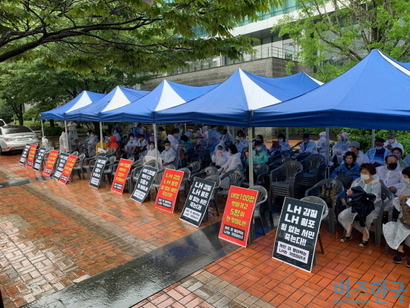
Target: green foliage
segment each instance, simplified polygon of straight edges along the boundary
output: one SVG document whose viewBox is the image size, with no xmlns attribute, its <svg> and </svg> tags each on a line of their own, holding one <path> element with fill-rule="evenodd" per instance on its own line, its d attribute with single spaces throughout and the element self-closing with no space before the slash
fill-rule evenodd
<svg viewBox="0 0 410 308">
<path fill-rule="evenodd" d="M 410 50 L 407 43 L 410 39 L 410 7 L 407 0 L 358 1 L 354 0 L 345 2 L 321 0 L 297 0 L 299 9 L 296 14 L 288 14 L 273 27 L 275 31 L 279 30 L 280 35 L 289 35 L 300 48 L 298 55 L 303 65 L 313 68 L 316 72 L 315 77 L 324 82 L 328 81 L 336 77 L 358 62 L 373 49 L 377 48 L 399 61 L 406 62 L 410 60 Z"/>
<path fill-rule="evenodd" d="M 63 130 L 63 128 L 58 126 L 54 126 L 56 127 L 44 127 L 44 135 L 47 136 L 60 136 Z"/>
<path fill-rule="evenodd" d="M 13 114 L 13 109 L 4 102 L 1 102 L 0 100 L 0 118 L 4 120 L 7 123 L 11 122 L 13 120 L 14 112 Z"/>
<path fill-rule="evenodd" d="M 39 109 L 37 108 L 32 108 L 28 110 L 27 110 L 23 115 L 24 120 L 30 120 L 35 119 L 33 120 L 38 120 L 40 115 L 39 113 Z"/>
</svg>

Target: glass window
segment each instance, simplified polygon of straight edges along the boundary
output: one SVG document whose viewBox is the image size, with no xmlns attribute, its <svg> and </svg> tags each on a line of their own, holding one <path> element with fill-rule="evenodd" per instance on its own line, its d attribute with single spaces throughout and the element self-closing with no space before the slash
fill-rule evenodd
<svg viewBox="0 0 410 308">
<path fill-rule="evenodd" d="M 12 126 L 8 127 L 4 127 L 0 128 L 2 129 L 4 134 L 21 133 L 25 133 L 32 132 L 28 127 L 24 126 Z"/>
</svg>

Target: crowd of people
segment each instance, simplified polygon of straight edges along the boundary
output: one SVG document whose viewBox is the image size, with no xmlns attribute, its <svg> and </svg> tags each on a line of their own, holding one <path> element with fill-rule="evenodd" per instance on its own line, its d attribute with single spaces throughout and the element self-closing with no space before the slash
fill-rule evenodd
<svg viewBox="0 0 410 308">
<path fill-rule="evenodd" d="M 389 133 L 386 140 L 378 137 L 375 141 L 375 146 L 364 153 L 359 142 L 349 139 L 349 134 L 345 132 L 338 135 L 339 139 L 329 151 L 326 145 L 326 132 L 320 133 L 318 141 L 311 140 L 309 132 L 302 135 L 302 140 L 291 147 L 283 134 L 279 134 L 268 149 L 261 134 L 251 141 L 251 151 L 248 143 L 246 129 L 241 129 L 236 132 L 236 136 L 232 136 L 228 129 L 219 130 L 216 125 L 198 127 L 184 131 L 181 125 L 176 123 L 168 135 L 162 126 L 155 132 L 138 123 L 125 130 L 117 122 L 101 142 L 93 130 L 88 131 L 86 139 L 81 143 L 85 145 L 87 155 L 91 157 L 110 148 L 115 148 L 118 158 L 143 157 L 145 161 L 158 158 L 162 167 L 172 164 L 178 168 L 184 166 L 194 158 L 200 160 L 206 165 L 210 164 L 216 167 L 221 178 L 231 170 L 240 170 L 248 173 L 249 154 L 252 150 L 253 164 L 270 164 L 276 159 L 292 152 L 295 147 L 299 147 L 298 155 L 300 159 L 311 154 L 321 154 L 329 157 L 330 177 L 338 180 L 347 188 L 340 200 L 342 207 L 346 207 L 338 216 L 338 220 L 345 229 L 345 234 L 340 242 L 352 241 L 353 222 L 358 222 L 363 236 L 358 246 L 365 247 L 369 244 L 369 229 L 372 222 L 381 212 L 382 186 L 396 196 L 393 203 L 398 215 L 397 221 L 387 223 L 383 228 L 384 234 L 388 245 L 397 251 L 393 261 L 400 264 L 405 257 L 404 248 L 406 238 L 410 236 L 410 168 L 403 159 L 404 149 L 393 133 Z M 75 130 L 75 123 L 69 123 L 69 135 L 63 133 L 60 139 L 60 146 L 64 151 L 69 149 L 68 143 L 79 136 Z M 371 201 L 364 204 L 354 203 L 364 195 Z M 157 138 L 158 150 L 155 146 L 154 138 Z M 222 182 L 221 187 L 225 188 L 226 183 Z M 410 258 L 407 265 L 410 267 Z"/>
</svg>

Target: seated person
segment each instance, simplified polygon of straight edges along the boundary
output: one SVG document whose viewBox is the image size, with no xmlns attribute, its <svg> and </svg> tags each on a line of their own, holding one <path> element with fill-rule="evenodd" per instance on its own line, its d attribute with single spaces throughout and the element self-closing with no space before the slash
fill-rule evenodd
<svg viewBox="0 0 410 308">
<path fill-rule="evenodd" d="M 394 150 L 392 149 L 397 147 L 400 148 L 403 152 L 404 150 L 404 149 L 403 145 L 396 140 L 395 134 L 390 132 L 387 136 L 387 140 L 384 144 L 384 147 L 391 152 Z"/>
<path fill-rule="evenodd" d="M 349 152 L 348 150 L 343 157 L 343 162 L 332 172 L 331 177 L 332 178 L 337 179 L 341 181 L 345 187 L 349 187 L 352 181 L 360 177 L 360 167 L 356 161 L 356 156 L 354 152 Z"/>
<path fill-rule="evenodd" d="M 254 141 L 253 142 L 253 146 L 256 147 L 256 146 L 255 142 L 258 141 L 260 142 L 262 150 L 266 152 L 267 152 L 267 148 L 264 142 L 264 139 L 262 135 L 257 135 Z"/>
<path fill-rule="evenodd" d="M 162 160 L 162 166 L 167 166 L 165 165 L 171 164 L 175 161 L 176 157 L 176 152 L 171 146 L 171 144 L 169 140 L 165 140 L 164 145 L 165 149 L 164 150 L 160 155 L 160 156 Z"/>
<path fill-rule="evenodd" d="M 179 140 L 178 135 L 179 137 L 180 132 L 178 128 L 174 128 L 171 132 L 172 133 L 168 135 L 168 139 L 166 140 L 170 141 L 170 144 L 174 151 L 177 151 L 179 146 Z"/>
<path fill-rule="evenodd" d="M 126 153 L 127 157 L 130 157 L 134 151 L 135 147 L 136 148 L 138 140 L 134 137 L 134 134 L 130 133 L 129 136 L 128 141 L 124 147 L 124 152 Z"/>
<path fill-rule="evenodd" d="M 183 151 L 185 155 L 187 155 L 193 152 L 194 145 L 188 137 L 189 136 L 183 135 L 181 137 L 181 144 L 179 146 Z"/>
<path fill-rule="evenodd" d="M 359 150 L 360 148 L 360 143 L 356 141 L 351 141 L 349 151 L 355 153 L 356 157 L 356 161 L 360 167 L 363 163 L 368 163 L 370 162 L 368 156 L 363 153 L 363 152 Z"/>
<path fill-rule="evenodd" d="M 320 133 L 319 134 L 319 139 L 316 143 L 317 149 L 318 149 L 318 153 L 323 155 L 324 157 L 326 153 L 326 132 L 322 132 Z"/>
<path fill-rule="evenodd" d="M 240 154 L 237 149 L 235 145 L 234 146 L 233 144 L 228 147 L 228 151 L 230 155 L 228 160 L 225 164 L 221 166 L 220 173 L 222 175 L 230 171 L 235 170 L 240 170 L 243 168 L 242 163 L 240 158 Z"/>
<path fill-rule="evenodd" d="M 403 176 L 401 172 L 402 170 L 398 165 L 398 161 L 395 155 L 390 155 L 385 158 L 385 166 L 380 166 L 376 168 L 380 181 L 381 185 L 387 187 L 391 192 L 395 193 L 403 187 L 405 186 Z"/>
<path fill-rule="evenodd" d="M 107 148 L 115 148 L 117 152 L 119 148 L 119 145 L 117 141 L 117 138 L 114 136 L 110 136 L 109 138 L 109 142 Z"/>
<path fill-rule="evenodd" d="M 304 133 L 302 137 L 303 140 L 296 145 L 300 145 L 299 154 L 304 153 L 308 153 L 315 154 L 319 153 L 317 151 L 316 143 L 312 140 L 310 140 L 310 134 L 308 133 Z"/>
<path fill-rule="evenodd" d="M 270 148 L 269 149 L 270 157 L 276 157 L 274 156 L 280 157 L 282 152 L 281 146 L 278 140 L 272 140 L 272 144 Z"/>
<path fill-rule="evenodd" d="M 280 146 L 281 152 L 288 151 L 292 150 L 291 149 L 291 148 L 287 141 L 286 143 L 286 138 L 284 134 L 278 134 L 278 142 Z"/>
<path fill-rule="evenodd" d="M 200 149 L 205 149 L 207 148 L 207 144 L 202 135 L 203 134 L 197 134 L 196 139 L 195 150 Z"/>
<path fill-rule="evenodd" d="M 154 141 L 150 141 L 152 142 L 149 142 L 148 149 L 146 155 L 144 157 L 144 162 L 146 162 L 153 159 L 154 160 L 156 160 L 158 156 L 159 159 L 160 157 L 160 155 L 158 151 L 155 147 L 155 145 Z M 162 164 L 162 161 L 161 162 Z"/>
<path fill-rule="evenodd" d="M 242 151 L 248 147 L 248 141 L 247 141 L 245 133 L 244 134 L 243 130 L 238 130 L 237 134 L 237 138 L 235 142 L 235 146 L 236 146 L 238 152 L 241 153 L 242 153 Z"/>
<path fill-rule="evenodd" d="M 380 138 L 376 138 L 375 143 L 375 147 L 370 149 L 366 152 L 367 157 L 368 156 L 370 163 L 375 165 L 376 167 L 379 166 L 384 165 L 386 157 L 391 154 L 389 150 L 388 150 L 383 146 L 384 144 L 384 139 Z"/>
<path fill-rule="evenodd" d="M 136 135 L 137 139 L 136 146 L 134 150 L 134 154 L 139 154 L 141 152 L 146 150 L 148 144 L 146 138 L 145 140 L 144 135 Z"/>
<path fill-rule="evenodd" d="M 88 137 L 89 137 L 87 142 L 87 146 L 88 156 L 91 157 L 95 156 L 95 149 L 96 145 L 98 142 L 98 136 L 92 131 L 88 131 Z"/>
<path fill-rule="evenodd" d="M 404 245 L 406 240 L 410 235 L 410 226 L 403 224 L 402 220 L 404 215 L 410 215 L 410 208 L 407 202 L 410 196 L 410 167 L 406 167 L 402 172 L 404 181 L 406 185 L 397 193 L 398 197 L 394 198 L 392 203 L 396 210 L 400 212 L 398 221 L 391 221 L 383 225 L 383 233 L 387 244 L 393 249 L 397 250 L 397 251 L 393 259 L 393 263 L 400 264 L 405 258 Z M 410 258 L 407 262 L 407 267 L 410 267 Z"/>
<path fill-rule="evenodd" d="M 218 169 L 225 164 L 228 160 L 230 156 L 228 152 L 225 150 L 225 146 L 223 142 L 219 143 L 221 144 L 218 144 L 214 152 L 211 153 L 211 159 L 212 163 L 214 163 L 216 168 Z"/>
<path fill-rule="evenodd" d="M 407 165 L 402 158 L 403 152 L 401 148 L 397 147 L 392 149 L 392 154 L 397 157 L 399 166 L 403 169 L 407 167 Z"/>
<path fill-rule="evenodd" d="M 233 139 L 231 134 L 229 133 L 227 129 L 223 129 L 220 136 L 220 141 L 224 143 L 225 146 L 228 146 L 233 143 Z"/>
<path fill-rule="evenodd" d="M 108 136 L 105 136 L 103 140 L 103 142 L 101 142 L 101 141 L 96 144 L 95 148 L 95 152 L 98 153 L 105 153 L 108 148 L 108 141 L 107 143 L 108 139 L 109 141 Z"/>
<path fill-rule="evenodd" d="M 342 132 L 344 133 L 338 134 L 339 139 L 337 143 L 333 146 L 332 152 L 333 158 L 333 162 L 337 165 L 338 165 L 342 162 L 343 154 L 348 151 L 349 146 L 350 144 L 348 138 L 349 134 L 346 132 Z"/>
<path fill-rule="evenodd" d="M 257 140 L 255 142 L 255 148 L 256 149 L 252 150 L 253 158 L 253 163 L 256 164 L 261 163 L 265 163 L 265 165 L 268 161 L 268 158 L 267 153 L 262 147 L 261 141 Z M 248 157 L 247 160 L 249 166 L 249 153 L 247 152 L 244 154 Z"/>
</svg>

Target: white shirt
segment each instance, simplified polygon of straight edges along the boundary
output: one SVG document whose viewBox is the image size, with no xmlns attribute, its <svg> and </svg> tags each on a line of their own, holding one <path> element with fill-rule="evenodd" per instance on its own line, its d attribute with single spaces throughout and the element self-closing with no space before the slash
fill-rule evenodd
<svg viewBox="0 0 410 308">
<path fill-rule="evenodd" d="M 342 155 L 346 152 L 347 152 L 350 145 L 350 142 L 347 140 L 340 140 L 333 146 L 332 151 L 333 155 Z M 341 154 L 338 154 L 338 152 L 341 152 Z"/>
<path fill-rule="evenodd" d="M 161 158 L 164 162 L 169 164 L 170 163 L 174 162 L 174 161 L 176 157 L 176 152 L 171 146 L 168 150 L 164 150 L 160 155 Z"/>
<path fill-rule="evenodd" d="M 356 158 L 356 161 L 360 167 L 363 163 L 370 163 L 369 157 L 363 153 L 363 152 L 359 150 Z"/>
<path fill-rule="evenodd" d="M 170 140 L 171 146 L 174 150 L 174 151 L 178 151 L 177 150 L 179 146 L 179 143 L 177 139 L 173 136 L 175 135 L 169 134 L 168 137 L 169 142 Z"/>
<path fill-rule="evenodd" d="M 216 164 L 218 166 L 222 166 L 229 160 L 230 156 L 229 152 L 225 151 L 216 150 L 214 155 L 214 152 L 211 153 L 211 158 L 212 162 Z"/>
<path fill-rule="evenodd" d="M 140 147 L 142 148 L 147 146 L 147 140 L 143 139 L 141 142 L 141 138 L 140 140 L 139 138 L 136 144 L 136 146 Z"/>
<path fill-rule="evenodd" d="M 390 144 L 387 140 L 384 144 L 384 148 L 385 146 L 388 150 L 387 146 L 390 145 L 393 147 L 391 148 L 396 148 L 396 147 L 401 149 L 403 152 L 404 154 L 404 148 L 402 144 L 400 143 L 395 139 L 394 138 L 394 142 Z"/>
<path fill-rule="evenodd" d="M 376 168 L 377 172 L 377 174 L 387 188 L 391 187 L 395 187 L 398 191 L 399 190 L 405 185 L 403 176 L 401 172 L 402 170 L 399 166 L 394 170 L 389 170 L 385 164 L 384 166 L 380 166 Z"/>
<path fill-rule="evenodd" d="M 230 156 L 228 160 L 222 167 L 222 169 L 226 169 L 225 172 L 228 172 L 232 170 L 238 170 L 242 168 L 242 163 L 240 157 L 240 153 L 236 153 L 238 154 L 230 155 Z"/>
<path fill-rule="evenodd" d="M 313 140 L 309 140 L 307 143 L 303 142 L 300 144 L 300 148 L 299 153 L 310 152 L 308 153 L 316 154 L 318 153 L 316 145 L 314 141 Z"/>
<path fill-rule="evenodd" d="M 316 146 L 318 150 L 319 154 L 325 154 L 326 152 L 326 137 L 320 137 L 318 141 L 316 142 Z"/>
</svg>

